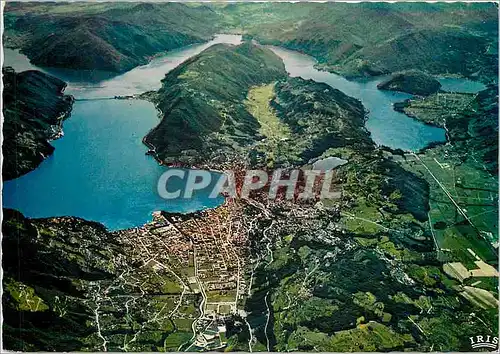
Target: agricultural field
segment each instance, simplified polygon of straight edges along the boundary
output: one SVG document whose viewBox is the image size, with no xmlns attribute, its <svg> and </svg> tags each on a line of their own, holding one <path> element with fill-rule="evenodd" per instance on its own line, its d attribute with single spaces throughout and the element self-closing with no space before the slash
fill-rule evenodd
<svg viewBox="0 0 500 354">
<path fill-rule="evenodd" d="M 472 113 L 477 109 L 477 104 L 475 100 L 478 94 L 460 93 L 437 93 L 437 94 L 417 100 L 411 101 L 411 106 L 404 108 L 404 112 L 409 115 L 415 117 L 427 123 L 445 127 L 447 120 L 452 120 L 457 117 Z"/>
<path fill-rule="evenodd" d="M 408 156 L 403 164 L 404 167 L 425 179 L 430 184 L 429 215 L 429 225 L 438 247 L 441 259 L 458 259 L 469 263 L 476 259 L 468 249 L 470 249 L 481 258 L 485 260 L 495 260 L 495 252 L 491 245 L 498 242 L 498 181 L 486 172 L 479 169 L 469 161 L 459 164 L 446 157 L 446 145 L 432 150 L 428 150 L 425 154 L 412 155 Z"/>
</svg>

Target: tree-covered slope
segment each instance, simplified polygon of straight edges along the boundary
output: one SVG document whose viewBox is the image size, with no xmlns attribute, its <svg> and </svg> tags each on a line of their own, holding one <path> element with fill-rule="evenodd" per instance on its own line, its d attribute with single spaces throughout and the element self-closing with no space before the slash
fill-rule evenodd
<svg viewBox="0 0 500 354">
<path fill-rule="evenodd" d="M 213 11 L 205 7 L 192 7 L 177 3 L 160 4 L 144 3 L 104 3 L 100 4 L 70 3 L 51 4 L 45 3 L 8 3 L 5 10 L 5 29 L 4 39 L 8 46 L 19 47 L 35 65 L 83 69 L 97 69 L 118 72 L 129 70 L 135 66 L 147 63 L 150 57 L 158 53 L 210 39 L 214 32 L 214 25 L 218 17 Z"/>
<path fill-rule="evenodd" d="M 304 52 L 317 58 L 322 67 L 349 76 L 373 75 L 411 69 L 418 69 L 436 74 L 449 72 L 469 76 L 476 74 L 485 80 L 496 80 L 496 67 L 498 14 L 495 4 L 456 4 L 402 3 L 395 4 L 377 3 L 270 4 L 262 4 L 231 4 L 216 10 L 223 14 L 225 26 L 248 35 L 264 43 L 279 45 Z"/>
<path fill-rule="evenodd" d="M 340 61 L 337 65 L 341 72 L 357 74 L 386 73 L 411 69 L 419 69 L 434 74 L 457 74 L 469 77 L 477 77 L 485 81 L 496 81 L 496 69 L 498 61 L 496 50 L 493 54 L 487 53 L 492 46 L 497 46 L 496 37 L 490 37 L 470 31 L 455 28 L 451 29 L 445 27 L 434 29 L 420 29 L 405 33 L 372 46 L 363 48 L 344 60 Z"/>
<path fill-rule="evenodd" d="M 73 97 L 63 94 L 66 83 L 56 78 L 38 71 L 28 71 L 17 73 L 11 68 L 4 68 L 3 73 L 3 112 L 4 116 L 3 129 L 3 179 L 10 179 L 18 177 L 34 169 L 48 156 L 53 152 L 54 148 L 48 141 L 56 138 L 61 134 L 62 122 L 69 114 L 72 106 Z"/>
<path fill-rule="evenodd" d="M 113 279 L 112 256 L 117 247 L 102 225 L 75 218 L 56 223 L 32 222 L 15 210 L 3 209 L 2 246 L 4 253 L 2 261 L 4 293 L 2 297 L 3 311 L 3 346 L 8 349 L 22 351 L 50 351 L 81 350 L 86 347 L 92 350 L 95 339 L 89 338 L 84 340 L 96 330 L 92 324 L 93 310 L 90 304 L 85 302 L 85 298 L 91 290 L 84 290 L 93 281 Z"/>
<path fill-rule="evenodd" d="M 364 126 L 365 110 L 360 102 L 323 83 L 287 77 L 281 60 L 271 51 L 248 42 L 238 46 L 216 45 L 193 57 L 166 75 L 159 91 L 145 94 L 161 111 L 161 123 L 144 138 L 160 161 L 205 164 L 218 169 L 277 167 L 306 168 L 319 159 L 337 157 L 347 162 L 335 169 L 332 188 L 342 191 L 339 199 L 304 201 L 268 200 L 265 193 L 255 196 L 259 204 L 235 198 L 217 208 L 193 214 L 155 214 L 151 223 L 131 229 L 108 232 L 102 225 L 73 217 L 29 219 L 12 210 L 3 210 L 3 250 L 18 250 L 4 255 L 4 343 L 9 350 L 50 351 L 179 351 L 183 350 L 284 351 L 448 351 L 469 349 L 469 336 L 488 323 L 487 335 L 498 331 L 496 305 L 478 306 L 463 296 L 463 285 L 443 272 L 429 214 L 429 181 L 401 167 L 401 157 L 376 147 Z M 224 254 L 235 261 L 229 269 L 237 280 L 234 309 L 209 318 L 225 304 L 228 293 L 207 288 L 222 271 L 218 258 Z M 496 97 L 493 93 L 476 97 L 485 101 L 484 112 L 495 115 Z M 215 335 L 215 345 L 203 345 L 196 338 L 213 338 L 217 330 L 207 329 L 211 323 L 228 329 Z M 482 283 L 496 296 L 495 278 Z M 207 295 L 222 303 L 210 312 Z"/>
<path fill-rule="evenodd" d="M 404 92 L 417 95 L 425 96 L 436 92 L 442 87 L 439 81 L 433 77 L 418 70 L 407 70 L 409 71 L 398 72 L 391 75 L 388 79 L 381 82 L 377 85 L 377 88 L 383 90 L 388 90 Z"/>
<path fill-rule="evenodd" d="M 250 87 L 284 78 L 286 74 L 283 64 L 279 58 L 269 50 L 253 46 L 249 42 L 238 46 L 224 45 L 215 45 L 187 61 L 166 75 L 162 82 L 162 88 L 151 96 L 162 113 L 162 122 L 145 137 L 145 143 L 154 148 L 158 159 L 168 162 L 203 163 L 211 157 L 217 156 L 223 160 L 229 157 L 223 155 L 237 152 L 239 148 L 255 141 L 259 125 L 257 121 L 245 108 L 243 102 Z"/>
<path fill-rule="evenodd" d="M 341 169 L 357 174 L 358 184 L 366 177 L 366 184 L 363 188 L 388 197 L 394 192 L 399 196 L 393 201 L 400 212 L 411 212 L 418 220 L 425 220 L 427 211 L 428 187 L 422 180 L 400 168 L 397 164 L 385 159 L 375 150 L 375 146 L 365 126 L 365 109 L 359 101 L 325 84 L 299 78 L 285 78 L 281 60 L 270 51 L 247 42 L 239 46 L 221 45 L 211 47 L 167 74 L 159 91 L 146 94 L 161 109 L 162 121 L 143 139 L 160 161 L 169 164 L 203 165 L 218 169 L 224 164 L 247 163 L 254 167 L 282 167 L 303 166 L 322 157 L 335 156 L 331 154 L 340 153 L 357 161 Z"/>
<path fill-rule="evenodd" d="M 279 143 L 276 159 L 279 165 L 288 165 L 307 164 L 310 160 L 322 155 L 327 150 L 333 148 L 352 147 L 362 151 L 372 150 L 374 145 L 365 126 L 366 112 L 361 102 L 326 84 L 300 78 L 290 78 L 277 83 L 274 87 L 274 94 L 269 107 L 276 115 L 279 120 L 289 128 L 290 134 L 286 140 Z"/>
<path fill-rule="evenodd" d="M 185 295 L 172 272 L 150 267 L 137 247 L 137 235 L 132 231 L 111 233 L 101 224 L 74 217 L 67 217 L 40 219 L 28 219 L 15 210 L 4 209 L 2 229 L 3 305 L 3 348 L 19 351 L 91 351 L 146 351 L 150 352 L 164 350 L 164 340 L 172 334 L 171 346 L 179 347 L 175 343 L 183 338 L 188 339 L 192 335 L 190 326 L 180 326 L 196 313 L 195 306 L 202 295 L 191 292 Z M 181 320 L 175 321 L 167 314 L 175 308 L 176 302 L 180 304 Z"/>
<path fill-rule="evenodd" d="M 101 69 L 121 72 L 147 62 L 148 57 L 159 52 L 206 40 L 215 33 L 231 32 L 244 34 L 265 43 L 279 45 L 302 51 L 315 57 L 323 68 L 349 76 L 374 75 L 412 69 L 417 69 L 434 74 L 454 73 L 469 76 L 477 76 L 484 81 L 495 81 L 498 49 L 498 17 L 496 4 L 490 3 L 393 3 L 268 3 L 204 4 L 100 3 L 96 4 L 78 3 L 8 3 L 5 12 L 5 39 L 8 46 L 20 47 L 35 64 L 86 69 Z"/>
</svg>

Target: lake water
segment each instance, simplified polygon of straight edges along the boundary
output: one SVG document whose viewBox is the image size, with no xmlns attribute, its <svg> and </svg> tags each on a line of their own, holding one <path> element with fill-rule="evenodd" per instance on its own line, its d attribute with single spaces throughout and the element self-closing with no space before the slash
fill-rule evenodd
<svg viewBox="0 0 500 354">
<path fill-rule="evenodd" d="M 327 171 L 332 170 L 349 162 L 347 160 L 337 157 L 328 157 L 321 160 L 319 160 L 313 163 L 312 168 L 314 170 L 320 170 Z"/>
<path fill-rule="evenodd" d="M 156 192 L 158 178 L 168 167 L 159 166 L 152 157 L 145 155 L 147 149 L 142 143 L 143 136 L 158 123 L 157 113 L 152 103 L 141 100 L 125 100 L 104 99 L 75 102 L 71 116 L 64 124 L 64 137 L 52 142 L 57 150 L 35 170 L 17 179 L 5 182 L 3 186 L 3 207 L 18 209 L 29 217 L 42 217 L 72 215 L 100 222 L 112 230 L 139 226 L 150 220 L 152 211 L 190 212 L 220 205 L 223 201 L 222 197 L 214 199 L 207 198 L 211 188 L 195 193 L 194 198 L 188 199 L 162 200 Z M 314 69 L 315 59 L 299 53 L 272 46 L 273 51 L 283 59 L 287 70 L 291 75 L 326 83 L 360 100 L 370 112 L 366 125 L 376 143 L 381 145 L 408 150 L 417 150 L 432 142 L 445 140 L 443 129 L 425 125 L 393 110 L 392 103 L 404 100 L 412 95 L 377 90 L 375 85 L 383 79 L 356 81 L 349 81 L 340 76 Z M 155 58 L 149 64 L 138 67 L 122 75 L 104 72 L 39 68 L 30 64 L 26 57 L 15 50 L 5 49 L 5 66 L 11 66 L 18 71 L 37 69 L 56 76 L 68 82 L 67 93 L 72 94 L 78 99 L 87 99 L 113 97 L 117 95 L 130 95 L 160 89 L 163 76 L 182 62 L 216 43 L 239 44 L 242 37 L 235 35 L 220 35 L 208 43 L 186 47 Z M 455 88 L 482 89 L 473 82 L 465 83 L 459 79 L 446 81 Z M 174 179 L 168 189 L 182 187 L 182 181 Z"/>
<path fill-rule="evenodd" d="M 150 220 L 152 211 L 163 210 L 174 212 L 191 212 L 217 206 L 223 202 L 223 197 L 208 198 L 211 187 L 194 194 L 193 198 L 168 200 L 160 198 L 156 190 L 159 177 L 168 168 L 158 165 L 152 157 L 146 155 L 147 148 L 142 143 L 142 138 L 159 122 L 156 109 L 152 103 L 142 100 L 126 100 L 104 99 L 102 100 L 76 101 L 70 118 L 63 125 L 64 136 L 52 142 L 56 149 L 53 155 L 48 158 L 35 170 L 21 177 L 3 184 L 3 207 L 18 209 L 28 217 L 76 216 L 102 223 L 111 230 L 139 226 Z M 18 71 L 37 69 L 70 81 L 66 91 L 79 99 L 128 95 L 159 89 L 164 75 L 183 61 L 197 54 L 211 45 L 222 42 L 236 44 L 240 42 L 241 36 L 218 36 L 209 43 L 191 46 L 156 58 L 147 65 L 136 68 L 122 75 L 111 78 L 109 73 L 81 72 L 73 70 L 50 70 L 33 66 L 24 55 L 15 50 L 5 50 L 5 65 L 12 66 Z M 182 181 L 176 178 L 169 180 L 168 188 L 172 191 L 183 187 Z M 97 78 L 107 77 L 104 81 L 96 82 Z"/>
<path fill-rule="evenodd" d="M 444 129 L 424 124 L 401 113 L 394 111 L 392 104 L 406 99 L 413 96 L 405 93 L 378 90 L 376 85 L 385 78 L 350 81 L 339 75 L 315 69 L 316 60 L 310 56 L 279 47 L 269 46 L 284 62 L 287 70 L 291 76 L 303 78 L 325 83 L 339 90 L 352 97 L 359 99 L 369 112 L 366 126 L 376 144 L 406 150 L 416 151 L 427 146 L 432 142 L 441 142 L 446 141 Z"/>
<path fill-rule="evenodd" d="M 470 80 L 461 78 L 438 78 L 442 86 L 441 88 L 443 91 L 456 92 L 471 93 L 475 93 L 485 89 L 487 87 L 480 82 Z"/>
<path fill-rule="evenodd" d="M 206 43 L 193 45 L 174 50 L 153 59 L 149 64 L 137 67 L 121 75 L 102 71 L 98 71 L 44 68 L 39 68 L 31 64 L 27 58 L 17 50 L 5 49 L 5 66 L 11 66 L 17 71 L 32 69 L 40 70 L 57 77 L 67 82 L 66 93 L 71 94 L 78 98 L 82 99 L 131 95 L 161 88 L 161 80 L 167 73 L 187 59 L 201 52 L 211 46 L 220 43 L 237 44 L 241 43 L 241 36 L 235 35 L 217 35 L 213 40 Z"/>
</svg>

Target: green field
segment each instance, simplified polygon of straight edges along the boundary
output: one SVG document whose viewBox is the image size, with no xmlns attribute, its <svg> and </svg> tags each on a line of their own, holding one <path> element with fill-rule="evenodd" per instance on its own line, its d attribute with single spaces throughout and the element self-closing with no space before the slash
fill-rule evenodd
<svg viewBox="0 0 500 354">
<path fill-rule="evenodd" d="M 471 249 L 481 258 L 485 260 L 494 260 L 496 255 L 490 243 L 498 241 L 498 184 L 495 178 L 478 168 L 469 161 L 459 164 L 451 158 L 444 158 L 443 146 L 420 154 L 417 158 L 410 156 L 404 166 L 411 171 L 422 177 L 429 183 L 431 193 L 430 197 L 429 226 L 439 246 L 442 259 L 454 259 L 468 262 L 476 260 L 467 249 Z"/>
</svg>

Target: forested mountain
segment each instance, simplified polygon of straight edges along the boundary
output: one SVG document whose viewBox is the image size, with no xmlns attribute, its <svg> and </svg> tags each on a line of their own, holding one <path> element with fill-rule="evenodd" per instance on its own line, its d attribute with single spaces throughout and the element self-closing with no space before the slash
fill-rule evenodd
<svg viewBox="0 0 500 354">
<path fill-rule="evenodd" d="M 5 39 L 8 46 L 20 47 L 36 65 L 106 70 L 120 72 L 145 63 L 151 55 L 189 44 L 208 40 L 216 33 L 240 33 L 267 44 L 275 44 L 302 51 L 315 57 L 323 68 L 349 76 L 375 75 L 410 69 L 419 69 L 434 74 L 452 73 L 478 77 L 485 81 L 495 80 L 498 48 L 497 7 L 492 3 L 455 3 L 451 4 L 403 3 L 396 4 L 380 3 L 256 3 L 216 4 L 144 3 L 103 3 L 95 4 L 73 3 L 10 3 L 6 5 Z"/>
</svg>

